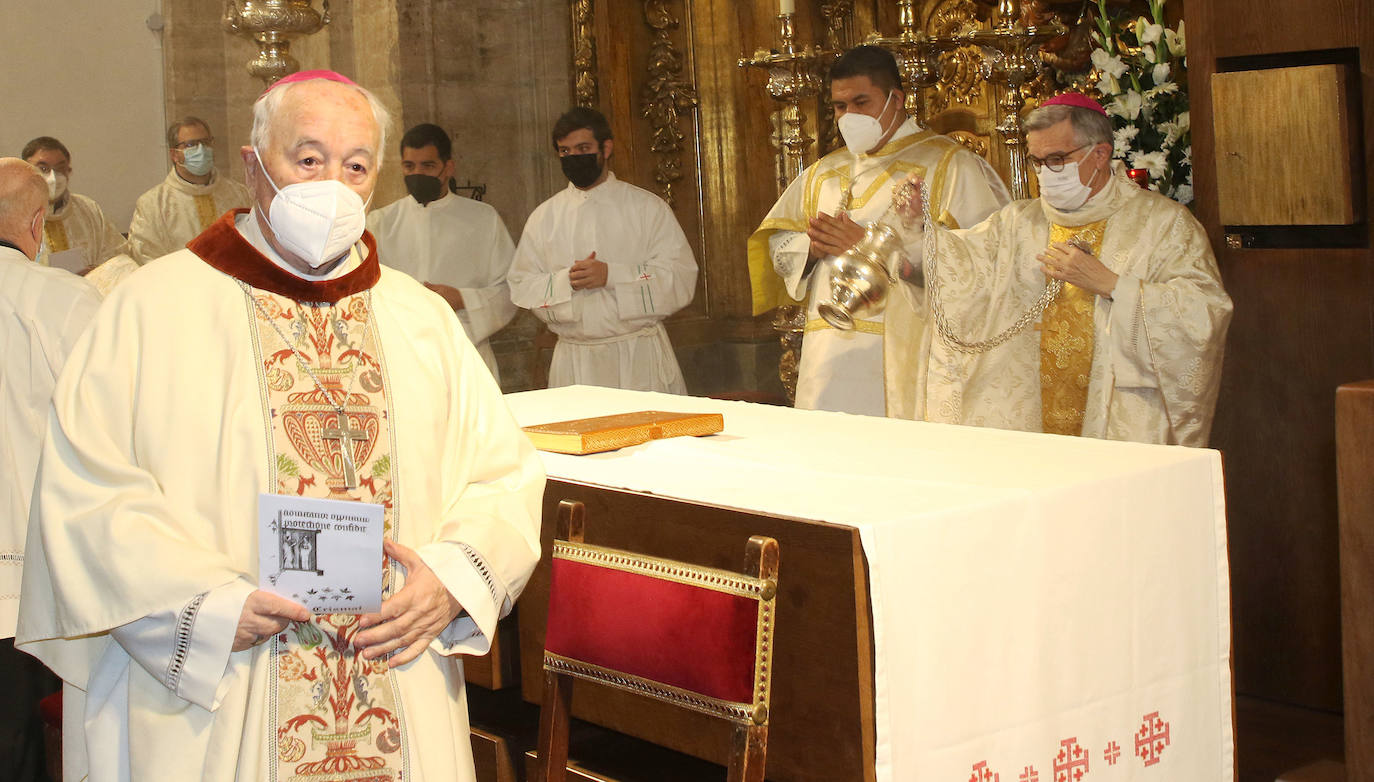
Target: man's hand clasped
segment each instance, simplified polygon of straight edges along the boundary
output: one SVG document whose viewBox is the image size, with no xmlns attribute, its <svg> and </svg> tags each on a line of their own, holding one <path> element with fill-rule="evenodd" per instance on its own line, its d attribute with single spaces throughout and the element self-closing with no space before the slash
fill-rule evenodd
<svg viewBox="0 0 1374 782">
<path fill-rule="evenodd" d="M 1119 277 L 1109 269 L 1097 258 L 1077 245 L 1065 242 L 1052 244 L 1044 253 L 1036 255 L 1044 273 L 1048 276 L 1074 285 L 1106 298 L 1110 298 Z"/>
<path fill-rule="evenodd" d="M 588 257 L 574 262 L 569 271 L 569 279 L 572 289 L 577 290 L 593 289 L 604 287 L 607 281 L 608 273 L 608 268 L 606 263 L 596 259 L 596 252 L 592 252 Z"/>
<path fill-rule="evenodd" d="M 862 239 L 865 233 L 865 228 L 857 223 L 846 213 L 842 212 L 834 216 L 819 211 L 816 217 L 810 219 L 807 234 L 810 239 L 810 258 L 815 259 L 843 254 Z"/>
</svg>

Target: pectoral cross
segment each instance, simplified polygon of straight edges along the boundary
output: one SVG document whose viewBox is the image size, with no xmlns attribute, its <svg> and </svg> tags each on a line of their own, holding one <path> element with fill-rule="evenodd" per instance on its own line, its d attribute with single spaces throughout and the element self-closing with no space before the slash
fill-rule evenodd
<svg viewBox="0 0 1374 782">
<path fill-rule="evenodd" d="M 346 414 L 341 414 L 339 420 L 341 425 L 325 429 L 320 436 L 324 439 L 340 441 L 345 486 L 349 489 L 357 489 L 359 485 L 354 461 L 352 444 L 354 440 L 363 441 L 367 436 L 365 431 L 349 428 Z"/>
</svg>

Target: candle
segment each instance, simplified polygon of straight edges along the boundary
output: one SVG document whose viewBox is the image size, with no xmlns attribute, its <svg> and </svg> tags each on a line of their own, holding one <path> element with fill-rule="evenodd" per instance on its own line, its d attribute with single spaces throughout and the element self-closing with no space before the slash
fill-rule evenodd
<svg viewBox="0 0 1374 782">
<path fill-rule="evenodd" d="M 779 0 L 779 11 L 780 15 L 793 15 L 795 12 L 795 0 Z"/>
</svg>

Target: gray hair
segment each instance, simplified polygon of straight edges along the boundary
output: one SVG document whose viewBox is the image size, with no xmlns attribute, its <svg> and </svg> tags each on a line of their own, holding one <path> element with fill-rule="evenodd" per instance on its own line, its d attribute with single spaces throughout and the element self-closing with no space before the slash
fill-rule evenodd
<svg viewBox="0 0 1374 782">
<path fill-rule="evenodd" d="M 1103 143 L 1114 144 L 1114 136 L 1111 118 L 1092 110 L 1069 105 L 1057 104 L 1035 108 L 1023 121 L 1023 132 L 1043 131 L 1062 122 L 1067 119 L 1071 121 L 1076 143 L 1080 146 Z"/>
<path fill-rule="evenodd" d="M 300 84 L 316 80 L 312 79 L 306 81 L 293 83 L 270 89 L 257 99 L 253 108 L 253 122 L 250 134 L 250 144 L 257 149 L 261 149 L 268 139 L 271 122 L 288 91 Z M 368 101 L 378 129 L 377 164 L 379 168 L 385 150 L 388 131 L 391 121 L 390 112 L 372 92 L 358 85 L 348 85 L 359 91 Z"/>
</svg>

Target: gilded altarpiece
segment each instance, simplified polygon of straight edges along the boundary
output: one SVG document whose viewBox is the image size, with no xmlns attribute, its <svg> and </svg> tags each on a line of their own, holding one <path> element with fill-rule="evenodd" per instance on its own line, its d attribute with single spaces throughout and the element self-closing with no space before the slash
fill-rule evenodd
<svg viewBox="0 0 1374 782">
<path fill-rule="evenodd" d="M 771 315 L 752 316 L 745 242 L 778 195 L 782 130 L 779 104 L 768 96 L 764 68 L 739 68 L 739 57 L 780 46 L 777 0 L 568 0 L 571 34 L 570 93 L 575 103 L 597 107 L 610 116 L 616 135 L 614 169 L 618 177 L 660 193 L 672 206 L 696 252 L 701 271 L 697 300 L 667 324 L 693 392 L 777 390 L 776 358 L 765 350 L 716 353 L 708 366 L 694 366 L 693 353 L 705 345 L 762 345 L 776 340 Z M 967 45 L 940 53 L 934 85 L 917 91 L 912 108 L 927 126 L 952 136 L 988 160 L 1006 179 L 1010 179 L 1008 148 L 996 130 L 1001 87 L 986 80 L 983 53 Z M 860 44 L 874 31 L 890 36 L 900 33 L 900 3 L 893 0 L 799 0 L 792 22 L 796 42 L 838 51 Z M 986 29 L 996 21 L 997 0 L 918 0 L 910 4 L 921 33 L 946 37 L 973 29 Z M 803 152 L 805 164 L 839 145 L 823 70 L 819 95 L 801 106 L 801 133 L 812 141 Z M 1019 5 L 1026 24 L 1059 19 L 1074 31 L 1057 48 L 1081 36 L 1082 1 L 1050 3 L 1032 1 Z M 1024 89 L 1030 103 L 1055 90 L 1048 74 Z M 716 373 L 710 382 L 693 383 L 694 368 Z"/>
</svg>

